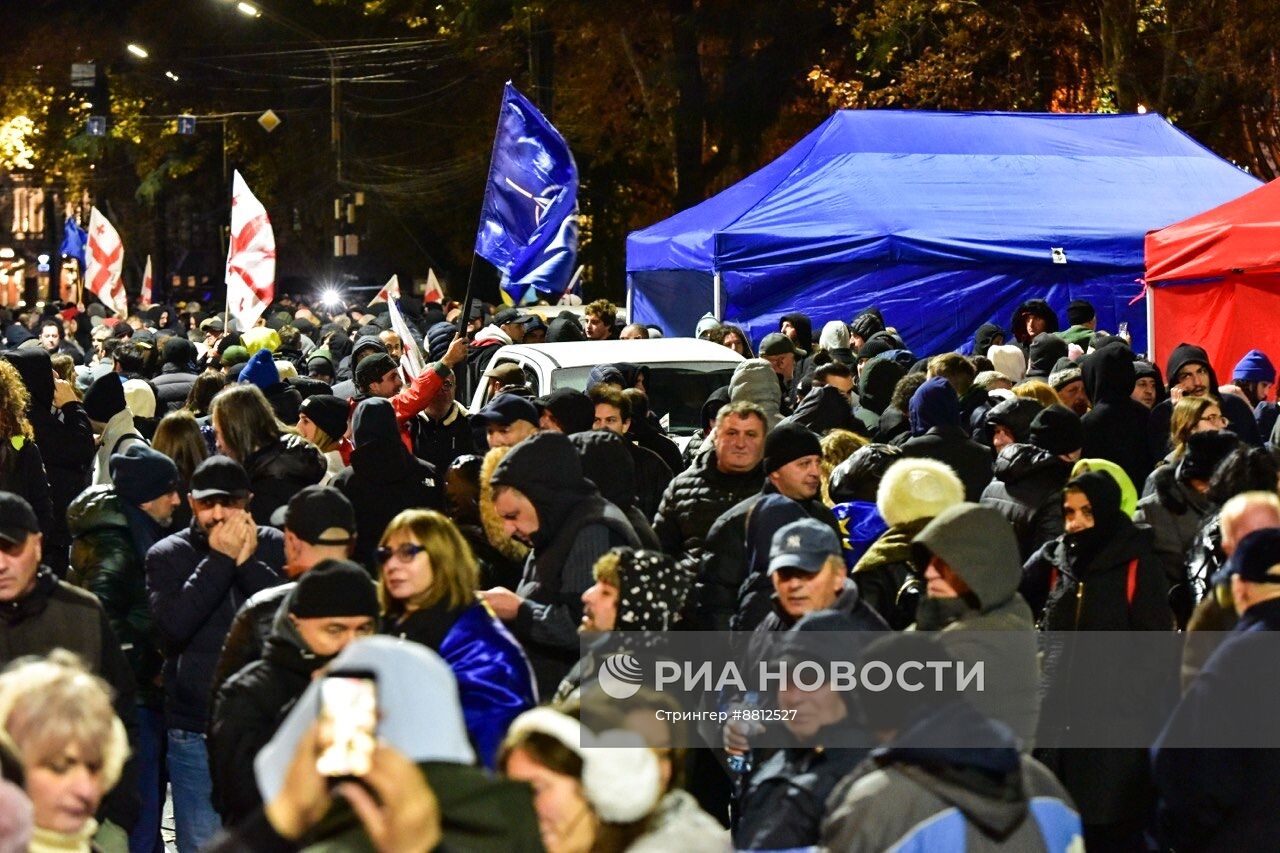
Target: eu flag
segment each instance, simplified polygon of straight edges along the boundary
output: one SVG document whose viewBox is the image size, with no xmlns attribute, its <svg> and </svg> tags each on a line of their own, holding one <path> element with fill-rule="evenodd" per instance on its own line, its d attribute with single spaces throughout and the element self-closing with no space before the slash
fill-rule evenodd
<svg viewBox="0 0 1280 853">
<path fill-rule="evenodd" d="M 87 231 L 79 227 L 73 218 L 67 217 L 64 226 L 64 237 L 60 249 L 60 255 L 77 259 L 81 271 L 85 270 L 85 251 L 87 240 Z"/>
<path fill-rule="evenodd" d="M 503 271 L 503 287 L 518 305 L 530 287 L 557 298 L 572 276 L 577 248 L 576 220 L 578 177 L 576 166 L 565 140 L 546 118 L 510 82 L 506 83 L 474 251 Z"/>
</svg>

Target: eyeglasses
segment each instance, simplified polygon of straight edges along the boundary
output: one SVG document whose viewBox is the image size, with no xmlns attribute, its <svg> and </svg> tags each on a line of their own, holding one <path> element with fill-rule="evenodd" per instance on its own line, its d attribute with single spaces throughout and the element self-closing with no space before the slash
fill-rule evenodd
<svg viewBox="0 0 1280 853">
<path fill-rule="evenodd" d="M 1216 414 L 1214 415 L 1206 415 L 1200 418 L 1199 422 L 1203 423 L 1207 422 L 1211 424 L 1225 426 L 1229 424 L 1229 420 L 1221 414 Z"/>
<path fill-rule="evenodd" d="M 378 563 L 383 564 L 387 562 L 394 556 L 403 561 L 413 560 L 419 554 L 426 550 L 425 546 L 409 543 L 404 543 L 394 548 L 383 546 L 376 548 L 375 555 Z"/>
</svg>

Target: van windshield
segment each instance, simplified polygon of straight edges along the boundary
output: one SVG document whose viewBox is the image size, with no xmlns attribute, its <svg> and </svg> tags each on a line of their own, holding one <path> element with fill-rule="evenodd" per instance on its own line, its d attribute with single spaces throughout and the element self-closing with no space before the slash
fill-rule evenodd
<svg viewBox="0 0 1280 853">
<path fill-rule="evenodd" d="M 699 422 L 702 405 L 714 390 L 729 384 L 735 367 L 735 363 L 715 362 L 668 362 L 648 366 L 645 388 L 651 410 L 671 434 L 686 436 L 699 432 L 702 426 Z M 565 388 L 585 390 L 592 365 L 554 369 L 551 379 L 552 389 Z"/>
</svg>

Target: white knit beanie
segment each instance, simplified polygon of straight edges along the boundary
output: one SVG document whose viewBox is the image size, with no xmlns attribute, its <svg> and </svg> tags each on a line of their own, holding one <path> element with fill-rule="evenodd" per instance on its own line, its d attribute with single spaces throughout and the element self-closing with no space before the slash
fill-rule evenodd
<svg viewBox="0 0 1280 853">
<path fill-rule="evenodd" d="M 883 477 L 877 492 L 877 508 L 882 518 L 891 526 L 905 524 L 919 519 L 935 517 L 944 509 L 964 501 L 965 495 L 963 484 L 949 466 L 937 460 L 913 457 L 901 459 L 890 466 Z"/>
</svg>

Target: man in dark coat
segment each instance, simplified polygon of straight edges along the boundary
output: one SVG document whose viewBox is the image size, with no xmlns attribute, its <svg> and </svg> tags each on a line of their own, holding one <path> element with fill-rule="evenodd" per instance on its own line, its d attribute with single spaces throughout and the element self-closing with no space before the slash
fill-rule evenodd
<svg viewBox="0 0 1280 853">
<path fill-rule="evenodd" d="M 902 445 L 903 456 L 932 458 L 949 465 L 957 474 L 965 487 L 966 500 L 977 502 L 991 477 L 991 459 L 988 450 L 970 439 L 960 424 L 960 409 L 959 400 L 952 385 L 941 376 L 927 381 L 917 389 L 910 402 L 911 438 Z"/>
<path fill-rule="evenodd" d="M 1072 463 L 1079 458 L 1084 436 L 1079 417 L 1063 405 L 1055 405 L 1040 411 L 1032 421 L 1030 443 L 1007 445 L 996 458 L 992 480 L 983 492 L 980 503 L 995 509 L 1011 524 L 1017 539 L 1020 564 L 1025 562 L 1039 547 L 1062 534 L 1061 492 L 1070 476 Z"/>
<path fill-rule="evenodd" d="M 45 563 L 60 576 L 65 575 L 70 537 L 67 528 L 66 515 L 69 504 L 87 485 L 97 449 L 92 423 L 70 384 L 54 377 L 49 355 L 40 349 L 5 352 L 4 357 L 18 370 L 31 398 L 27 413 L 44 466 L 48 484 L 51 520 L 44 545 Z"/>
<path fill-rule="evenodd" d="M 707 533 L 714 521 L 725 511 L 742 500 L 758 492 L 765 478 L 761 466 L 767 429 L 766 415 L 759 406 L 748 402 L 738 402 L 721 408 L 716 416 L 713 449 L 695 459 L 692 465 L 673 479 L 662 499 L 653 526 L 664 551 L 676 562 L 677 566 L 696 575 L 702 563 Z"/>
<path fill-rule="evenodd" d="M 1030 299 L 1020 304 L 1013 314 L 1011 321 L 1011 328 L 1014 340 L 1028 357 L 1031 343 L 1036 336 L 1043 333 L 1056 333 L 1060 327 L 1057 315 L 1044 299 Z"/>
<path fill-rule="evenodd" d="M 1136 381 L 1136 372 L 1133 352 L 1119 339 L 1114 339 L 1101 348 L 1085 356 L 1080 363 L 1085 389 L 1093 408 L 1081 418 L 1084 429 L 1083 457 L 1107 459 L 1121 466 L 1135 485 L 1143 483 L 1151 471 L 1153 458 L 1146 427 L 1152 412 L 1132 397 Z"/>
<path fill-rule="evenodd" d="M 90 487 L 73 502 L 66 513 L 72 538 L 70 577 L 75 584 L 96 594 L 122 647 L 137 684 L 138 740 L 134 747 L 140 785 L 141 814 L 130 836 L 136 850 L 159 849 L 161 816 L 164 803 L 163 744 L 165 737 L 163 714 L 163 691 L 160 685 L 162 657 L 148 604 L 144 563 L 147 550 L 171 530 L 174 511 L 180 503 L 177 467 L 168 457 L 144 445 L 133 445 L 123 454 L 112 456 L 111 465 L 114 484 Z"/>
<path fill-rule="evenodd" d="M 1273 748 L 1213 748 L 1214 744 L 1245 746 L 1262 732 L 1268 733 L 1268 746 L 1274 746 L 1275 723 L 1280 716 L 1277 692 L 1258 682 L 1273 661 L 1266 632 L 1280 631 L 1280 577 L 1275 568 L 1280 562 L 1280 528 L 1264 528 L 1243 537 L 1223 571 L 1230 579 L 1232 599 L 1241 619 L 1214 652 L 1182 698 L 1152 750 L 1153 777 L 1159 794 L 1158 820 L 1163 840 L 1176 850 L 1240 851 L 1266 848 L 1280 831 L 1280 751 Z"/>
<path fill-rule="evenodd" d="M 165 340 L 162 349 L 162 362 L 159 373 L 151 380 L 157 392 L 156 410 L 158 417 L 184 407 L 188 395 L 197 377 L 195 362 L 197 357 L 196 347 L 184 337 L 174 336 Z"/>
<path fill-rule="evenodd" d="M 366 570 L 352 562 L 326 559 L 300 578 L 278 611 L 262 658 L 241 669 L 219 689 L 214 700 L 209 737 L 210 764 L 214 804 L 227 826 L 236 824 L 262 805 L 253 770 L 255 756 L 271 739 L 282 720 L 313 679 L 315 672 L 328 663 L 354 639 L 375 633 L 379 610 L 376 589 Z"/>
<path fill-rule="evenodd" d="M 731 618 L 738 609 L 740 589 L 751 568 L 747 556 L 747 527 L 755 507 L 767 495 L 779 494 L 797 503 L 797 509 L 837 530 L 834 515 L 820 500 L 821 470 L 821 448 L 818 436 L 800 424 L 783 422 L 766 436 L 764 458 L 765 484 L 759 493 L 735 504 L 718 517 L 707 533 L 705 555 L 698 572 L 689 606 L 689 629 L 729 630 Z M 761 580 L 767 587 L 770 583 L 761 571 Z"/>
<path fill-rule="evenodd" d="M 517 444 L 498 465 L 491 478 L 494 506 L 509 536 L 531 547 L 521 582 L 516 591 L 498 587 L 481 592 L 492 611 L 504 621 L 526 650 L 537 679 L 539 695 L 550 696 L 579 657 L 578 627 L 582 618 L 582 595 L 592 583 L 595 560 L 614 546 L 640 547 L 638 536 L 622 511 L 601 497 L 594 484 L 583 476 L 579 454 L 569 438 L 557 432 L 538 433 Z"/>
<path fill-rule="evenodd" d="M 192 526 L 158 541 L 146 555 L 147 593 L 164 652 L 165 715 L 168 732 L 168 762 L 179 848 L 196 851 L 216 833 L 220 821 L 212 808 L 206 743 L 211 683 L 220 651 L 236 610 L 254 593 L 282 582 L 283 536 L 273 528 L 256 526 L 246 509 L 252 496 L 248 475 L 239 464 L 224 456 L 213 456 L 201 463 L 192 476 L 189 500 L 193 514 Z"/>
<path fill-rule="evenodd" d="M 1228 420 L 1227 428 L 1252 446 L 1263 446 L 1263 439 L 1249 404 L 1234 394 L 1220 395 L 1218 379 L 1204 349 L 1198 346 L 1183 343 L 1175 347 L 1168 360 L 1166 372 L 1170 397 L 1159 403 L 1152 409 L 1148 425 L 1149 444 L 1153 458 L 1163 457 L 1170 449 L 1170 423 L 1173 407 L 1182 396 L 1209 396 L 1218 401 L 1223 414 Z"/>
<path fill-rule="evenodd" d="M 42 537 L 37 519 L 28 502 L 10 492 L 0 492 L 0 669 L 19 658 L 30 655 L 44 656 L 58 647 L 73 652 L 83 660 L 88 670 L 106 681 L 112 688 L 114 709 L 126 727 L 132 743 L 136 743 L 135 684 L 129 665 L 100 602 L 90 593 L 59 580 L 47 567 L 41 565 Z M 98 815 L 129 831 L 135 825 L 139 810 L 135 761 L 129 761 L 116 788 L 103 799 Z"/>
<path fill-rule="evenodd" d="M 635 471 L 637 505 L 646 517 L 652 518 L 657 511 L 663 496 L 674 475 L 672 470 L 655 452 L 623 438 L 634 465 Z M 593 388 L 589 395 L 594 405 L 593 430 L 608 430 L 625 437 L 634 423 L 629 399 L 611 387 L 606 385 Z"/>
<path fill-rule="evenodd" d="M 388 523 L 403 510 L 418 507 L 437 509 L 443 506 L 443 485 L 441 477 L 432 465 L 408 452 L 402 442 L 393 405 L 387 400 L 375 397 L 360 402 L 353 418 L 354 449 L 351 455 L 350 466 L 335 479 L 333 485 L 348 498 L 355 509 L 357 532 L 354 560 L 372 568 L 374 552 Z"/>
</svg>

